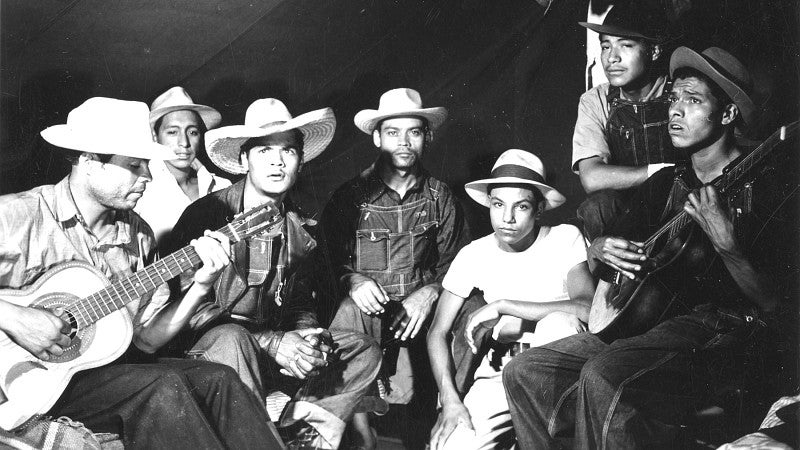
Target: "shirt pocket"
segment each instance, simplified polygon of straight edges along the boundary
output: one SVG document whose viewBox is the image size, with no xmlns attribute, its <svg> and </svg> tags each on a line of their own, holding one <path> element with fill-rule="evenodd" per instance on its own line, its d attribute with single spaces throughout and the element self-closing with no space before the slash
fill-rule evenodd
<svg viewBox="0 0 800 450">
<path fill-rule="evenodd" d="M 436 247 L 436 232 L 438 225 L 438 221 L 431 221 L 415 226 L 411 231 L 411 252 L 413 256 L 413 261 L 418 265 L 423 265 L 428 259 L 432 257 L 432 252 Z"/>
<path fill-rule="evenodd" d="M 386 229 L 366 229 L 366 230 L 356 230 L 356 271 L 386 271 L 389 267 L 390 250 L 389 243 L 390 230 Z"/>
</svg>

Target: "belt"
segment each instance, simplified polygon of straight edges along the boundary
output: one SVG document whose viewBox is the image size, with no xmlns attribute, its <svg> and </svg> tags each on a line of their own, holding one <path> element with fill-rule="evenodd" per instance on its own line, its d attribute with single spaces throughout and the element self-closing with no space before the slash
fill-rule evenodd
<svg viewBox="0 0 800 450">
<path fill-rule="evenodd" d="M 515 342 L 509 347 L 508 354 L 513 357 L 531 348 L 533 346 L 529 343 L 525 343 Z"/>
</svg>

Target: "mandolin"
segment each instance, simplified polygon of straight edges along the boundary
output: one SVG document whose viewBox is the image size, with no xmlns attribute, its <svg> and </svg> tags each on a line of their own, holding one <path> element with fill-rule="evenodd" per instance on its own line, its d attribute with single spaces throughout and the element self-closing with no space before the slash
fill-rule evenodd
<svg viewBox="0 0 800 450">
<path fill-rule="evenodd" d="M 192 246 L 186 246 L 126 278 L 111 283 L 100 270 L 85 261 L 71 261 L 60 263 L 42 274 L 33 285 L 22 289 L 0 289 L 0 299 L 21 306 L 59 311 L 59 315 L 72 326 L 71 341 L 60 356 L 53 356 L 47 361 L 39 359 L 12 341 L 8 335 L 0 331 L 0 428 L 10 430 L 20 426 L 30 419 L 49 410 L 62 394 L 72 376 L 79 371 L 101 366 L 111 362 L 123 354 L 130 345 L 133 335 L 133 324 L 125 305 L 156 290 L 158 286 L 175 277 L 200 265 L 200 258 Z M 264 231 L 280 220 L 279 211 L 272 203 L 266 203 L 234 217 L 232 222 L 218 230 L 234 243 Z"/>
<path fill-rule="evenodd" d="M 616 272 L 613 282 L 600 281 L 594 297 L 589 318 L 589 330 L 605 342 L 641 334 L 672 315 L 673 306 L 683 301 L 682 292 L 687 275 L 684 255 L 694 234 L 700 232 L 699 228 L 689 226 L 694 223 L 691 217 L 682 209 L 644 242 L 642 248 L 650 263 L 649 269 L 645 275 L 632 280 Z M 753 181 L 756 175 L 752 173 L 772 150 L 796 132 L 800 121 L 796 121 L 788 125 L 781 127 L 742 160 L 711 183 L 723 197 Z"/>
</svg>

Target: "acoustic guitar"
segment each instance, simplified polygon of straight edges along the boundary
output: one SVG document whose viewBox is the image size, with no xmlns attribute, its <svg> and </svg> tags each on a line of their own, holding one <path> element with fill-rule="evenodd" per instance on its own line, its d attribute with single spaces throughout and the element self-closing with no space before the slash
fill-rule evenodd
<svg viewBox="0 0 800 450">
<path fill-rule="evenodd" d="M 132 320 L 124 305 L 156 290 L 163 283 L 201 264 L 200 258 L 192 246 L 187 246 L 126 278 L 110 283 L 103 273 L 89 263 L 81 261 L 64 262 L 46 271 L 33 285 L 20 290 L 0 289 L 0 299 L 21 306 L 63 311 L 60 316 L 72 325 L 71 341 L 62 355 L 45 360 L 41 360 L 19 346 L 0 330 L 0 428 L 10 430 L 20 426 L 30 419 L 49 410 L 62 394 L 72 376 L 79 371 L 101 366 L 113 361 L 124 353 L 131 343 L 133 332 Z M 225 235 L 234 243 L 267 229 L 279 220 L 279 210 L 271 203 L 266 203 L 234 217 L 233 221 L 218 231 Z"/>
<path fill-rule="evenodd" d="M 674 314 L 674 306 L 683 302 L 683 293 L 690 268 L 685 257 L 694 235 L 703 232 L 693 225 L 692 218 L 682 209 L 643 243 L 643 250 L 649 261 L 647 273 L 632 280 L 615 271 L 612 282 L 600 281 L 591 306 L 588 329 L 606 342 L 642 334 Z M 797 131 L 799 120 L 779 129 L 733 167 L 726 171 L 712 183 L 724 199 L 758 176 L 753 171 L 773 149 Z"/>
</svg>

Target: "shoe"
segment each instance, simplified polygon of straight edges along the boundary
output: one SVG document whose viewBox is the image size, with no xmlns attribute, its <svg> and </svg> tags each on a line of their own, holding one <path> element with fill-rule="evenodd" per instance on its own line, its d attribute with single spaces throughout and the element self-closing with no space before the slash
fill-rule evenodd
<svg viewBox="0 0 800 450">
<path fill-rule="evenodd" d="M 303 420 L 299 420 L 287 426 L 278 428 L 279 434 L 285 443 L 287 450 L 312 450 L 330 448 L 329 446 L 325 446 L 326 441 L 320 436 L 318 431 L 312 426 Z"/>
</svg>

